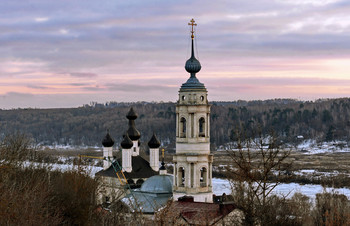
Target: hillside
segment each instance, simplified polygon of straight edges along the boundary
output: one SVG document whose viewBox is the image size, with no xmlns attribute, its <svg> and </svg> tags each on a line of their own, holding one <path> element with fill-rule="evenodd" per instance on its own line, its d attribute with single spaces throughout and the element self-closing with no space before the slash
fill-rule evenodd
<svg viewBox="0 0 350 226">
<path fill-rule="evenodd" d="M 47 145 L 55 144 L 72 145 L 99 145 L 108 128 L 118 144 L 121 140 L 122 136 L 128 126 L 128 122 L 125 116 L 131 105 L 139 115 L 135 125 L 141 133 L 141 142 L 148 142 L 154 130 L 165 147 L 173 148 L 175 140 L 175 103 L 158 103 L 141 102 L 133 103 L 116 103 L 112 102 L 104 104 L 95 103 L 78 108 L 56 109 L 24 109 L 0 110 L 0 132 L 2 136 L 19 131 L 30 135 L 36 143 Z M 266 134 L 273 130 L 283 141 L 291 143 L 296 142 L 296 136 L 302 136 L 306 139 L 312 139 L 317 141 L 348 140 L 350 136 L 350 97 L 340 99 L 329 99 L 313 101 L 300 101 L 288 99 L 281 99 L 258 101 L 212 102 L 211 115 L 211 140 L 213 147 L 222 145 L 234 139 L 234 131 L 241 126 L 245 128 L 261 128 L 262 132 Z"/>
</svg>

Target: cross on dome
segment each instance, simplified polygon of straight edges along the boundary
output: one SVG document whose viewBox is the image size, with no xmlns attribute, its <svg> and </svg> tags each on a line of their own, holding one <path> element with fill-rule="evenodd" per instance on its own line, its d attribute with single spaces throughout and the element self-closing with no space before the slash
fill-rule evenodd
<svg viewBox="0 0 350 226">
<path fill-rule="evenodd" d="M 197 26 L 197 24 L 196 24 L 194 19 L 192 18 L 190 22 L 190 23 L 187 24 L 191 26 L 191 38 L 194 39 L 194 26 Z"/>
</svg>

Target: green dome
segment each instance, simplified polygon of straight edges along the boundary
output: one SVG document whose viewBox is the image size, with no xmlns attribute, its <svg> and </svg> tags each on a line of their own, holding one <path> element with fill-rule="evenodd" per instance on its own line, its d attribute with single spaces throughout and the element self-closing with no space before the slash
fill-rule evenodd
<svg viewBox="0 0 350 226">
<path fill-rule="evenodd" d="M 156 175 L 147 179 L 142 185 L 140 190 L 142 191 L 140 192 L 157 193 L 172 193 L 173 181 L 172 175 Z"/>
</svg>

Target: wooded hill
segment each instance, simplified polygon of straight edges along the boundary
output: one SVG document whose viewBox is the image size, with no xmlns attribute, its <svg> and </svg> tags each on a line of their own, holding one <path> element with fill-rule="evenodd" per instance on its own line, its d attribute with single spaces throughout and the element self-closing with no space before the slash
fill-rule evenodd
<svg viewBox="0 0 350 226">
<path fill-rule="evenodd" d="M 122 137 L 128 127 L 128 121 L 125 116 L 132 105 L 139 116 L 135 123 L 137 128 L 141 133 L 141 142 L 146 143 L 151 137 L 154 130 L 164 147 L 175 148 L 175 103 L 156 103 L 152 102 L 122 103 L 111 102 L 104 104 L 94 103 L 77 108 L 57 109 L 24 109 L 0 110 L 0 132 L 2 136 L 17 132 L 25 133 L 31 136 L 37 144 L 90 145 L 101 145 L 101 141 L 108 129 L 118 145 L 121 141 Z M 211 115 L 211 140 L 213 148 L 231 141 L 234 136 L 234 131 L 244 126 L 248 131 L 252 128 L 261 128 L 262 133 L 267 134 L 273 131 L 285 142 L 295 142 L 297 136 L 302 136 L 306 139 L 314 139 L 318 141 L 349 140 L 350 136 L 350 97 L 340 99 L 326 99 L 314 101 L 301 101 L 289 99 L 279 99 L 259 101 L 212 102 Z"/>
</svg>

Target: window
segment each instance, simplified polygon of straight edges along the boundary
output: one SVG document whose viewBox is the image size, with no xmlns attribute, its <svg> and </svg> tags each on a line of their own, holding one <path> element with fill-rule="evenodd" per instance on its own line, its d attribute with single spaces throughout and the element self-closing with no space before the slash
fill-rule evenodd
<svg viewBox="0 0 350 226">
<path fill-rule="evenodd" d="M 199 119 L 199 137 L 205 137 L 205 120 L 203 117 Z"/>
<path fill-rule="evenodd" d="M 181 138 L 185 138 L 186 136 L 186 119 L 182 117 L 180 121 L 180 136 Z"/>
<path fill-rule="evenodd" d="M 178 173 L 178 177 L 179 187 L 184 187 L 185 185 L 185 171 L 183 167 L 180 167 Z"/>
<path fill-rule="evenodd" d="M 204 167 L 202 167 L 200 171 L 200 186 L 202 187 L 206 187 L 207 185 L 207 169 Z"/>
<path fill-rule="evenodd" d="M 200 99 L 202 101 L 204 101 L 204 96 L 201 96 Z"/>
</svg>

